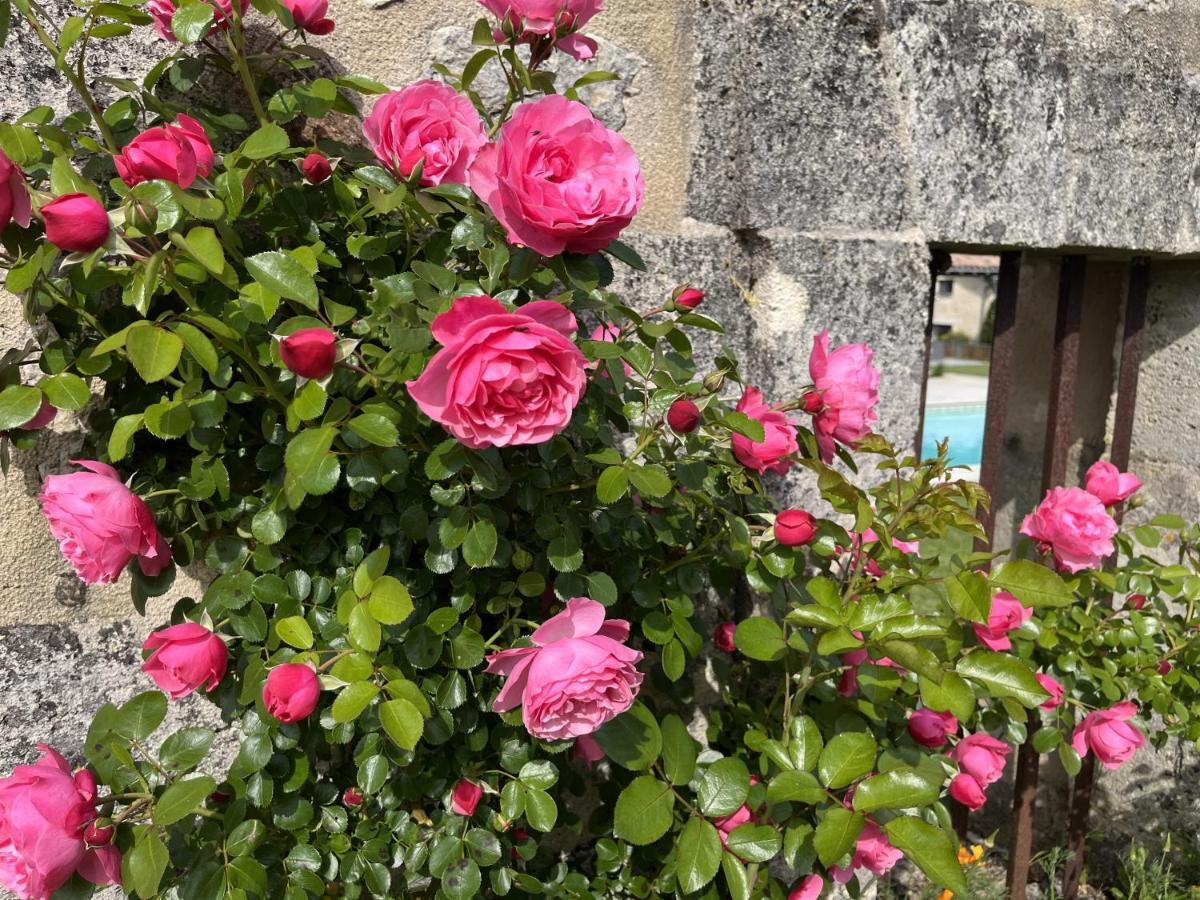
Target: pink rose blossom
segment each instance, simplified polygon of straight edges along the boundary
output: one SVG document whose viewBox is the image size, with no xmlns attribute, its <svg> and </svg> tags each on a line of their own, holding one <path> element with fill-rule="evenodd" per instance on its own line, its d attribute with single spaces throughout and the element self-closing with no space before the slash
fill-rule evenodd
<svg viewBox="0 0 1200 900">
<path fill-rule="evenodd" d="M 445 183 L 464 184 L 468 181 L 468 169 L 488 140 L 483 122 L 471 101 L 444 83 L 425 79 L 385 95 L 376 102 L 363 124 L 363 132 L 380 163 L 399 177 L 407 179 L 422 162 L 420 183 L 426 187 Z"/>
<path fill-rule="evenodd" d="M 830 872 L 836 881 L 842 884 L 849 882 L 856 869 L 864 868 L 870 871 L 877 877 L 884 876 L 904 855 L 891 845 L 882 829 L 873 821 L 868 819 L 858 837 L 852 859 L 848 867 L 832 866 Z"/>
<path fill-rule="evenodd" d="M 473 815 L 482 796 L 483 791 L 480 785 L 464 777 L 457 782 L 452 792 L 451 805 L 453 812 L 463 816 L 469 817 Z"/>
<path fill-rule="evenodd" d="M 586 358 L 570 339 L 577 326 L 571 311 L 553 301 L 535 301 L 510 312 L 492 297 L 474 296 L 457 298 L 449 311 L 437 316 L 432 323 L 433 337 L 443 345 L 418 379 L 407 383 L 408 391 L 420 409 L 465 445 L 474 449 L 543 443 L 567 428 L 586 386 Z"/>
<path fill-rule="evenodd" d="M 726 846 L 728 835 L 740 825 L 756 822 L 755 816 L 749 806 L 744 803 L 731 814 L 713 819 L 712 824 L 716 827 L 722 846 Z"/>
<path fill-rule="evenodd" d="M 874 665 L 895 668 L 903 675 L 905 671 L 888 657 L 882 657 L 876 660 L 872 660 L 866 648 L 860 648 L 841 655 L 842 666 L 847 667 L 840 677 L 837 691 L 846 698 L 852 697 L 858 692 L 858 676 L 857 667 L 865 663 L 873 663 Z M 862 638 L 862 632 L 855 632 L 855 636 Z"/>
<path fill-rule="evenodd" d="M 1050 695 L 1049 699 L 1042 703 L 1038 708 L 1048 711 L 1052 710 L 1059 706 L 1063 702 L 1064 696 L 1064 689 L 1061 683 L 1051 676 L 1044 673 L 1037 673 L 1036 677 L 1039 683 Z"/>
<path fill-rule="evenodd" d="M 0 150 L 0 232 L 12 221 L 24 229 L 30 224 L 32 212 L 30 197 L 26 189 L 22 170 Z"/>
<path fill-rule="evenodd" d="M 160 574 L 171 561 L 171 550 L 159 532 L 149 506 L 123 483 L 115 469 L 98 461 L 76 460 L 74 463 L 91 471 L 47 476 L 40 494 L 43 513 L 63 553 L 81 579 L 90 584 L 115 582 L 128 563 L 136 556 L 143 574 L 152 577 Z"/>
<path fill-rule="evenodd" d="M 817 533 L 817 522 L 810 512 L 800 509 L 787 509 L 780 512 L 777 516 L 773 528 L 773 534 L 775 538 L 782 546 L 789 547 L 803 546 L 811 542 Z"/>
<path fill-rule="evenodd" d="M 177 9 L 174 0 L 149 0 L 146 6 L 146 10 L 154 19 L 154 28 L 163 39 L 172 42 L 177 40 L 172 29 L 172 18 Z M 227 28 L 232 14 L 232 0 L 215 0 L 216 6 L 220 8 L 215 11 L 215 28 Z M 240 13 L 244 17 L 250 6 L 250 0 L 240 0 Z"/>
<path fill-rule="evenodd" d="M 791 465 L 790 456 L 798 451 L 795 427 L 785 414 L 766 404 L 761 391 L 754 386 L 746 386 L 736 409 L 763 425 L 764 441 L 756 442 L 740 434 L 734 433 L 731 439 L 733 452 L 738 461 L 744 466 L 762 474 L 767 471 L 785 475 Z"/>
<path fill-rule="evenodd" d="M 228 650 L 223 640 L 203 625 L 193 622 L 185 622 L 150 633 L 143 645 L 143 649 L 152 651 L 143 664 L 142 671 L 150 676 L 157 686 L 168 693 L 172 699 L 179 699 L 203 687 L 207 691 L 212 691 L 224 677 L 228 662 Z"/>
<path fill-rule="evenodd" d="M 730 620 L 719 624 L 714 628 L 713 637 L 714 646 L 719 650 L 726 653 L 734 653 L 736 649 L 734 638 L 736 630 L 736 624 Z"/>
<path fill-rule="evenodd" d="M 1114 506 L 1125 501 L 1140 489 L 1142 482 L 1134 473 L 1122 473 L 1111 463 L 1104 461 L 1097 461 L 1088 469 L 1085 479 L 1085 489 L 1100 500 L 1107 507 Z"/>
<path fill-rule="evenodd" d="M 1168 660 L 1164 659 L 1159 662 L 1157 669 L 1158 674 L 1166 676 L 1165 675 L 1169 674 L 1172 669 L 1172 665 Z"/>
<path fill-rule="evenodd" d="M 9 776 L 0 780 L 0 884 L 23 900 L 46 900 L 77 872 L 89 882 L 99 885 L 120 883 L 120 852 L 110 844 L 89 847 L 85 838 L 96 817 L 96 779 L 86 768 L 73 775 L 67 762 L 57 751 L 44 744 L 38 744 L 42 757 L 35 764 L 17 766 Z M 98 838 L 100 833 L 93 828 L 92 834 Z"/>
<path fill-rule="evenodd" d="M 263 701 L 268 713 L 282 723 L 294 723 L 309 717 L 317 707 L 320 691 L 319 679 L 311 665 L 293 662 L 275 666 L 269 671 L 263 690 Z"/>
<path fill-rule="evenodd" d="M 98 200 L 85 193 L 69 193 L 56 198 L 40 207 L 39 214 L 43 219 L 46 241 L 67 252 L 90 252 L 104 245 L 111 231 L 111 225 L 105 208 Z"/>
<path fill-rule="evenodd" d="M 1128 721 L 1137 714 L 1137 707 L 1130 701 L 1122 701 L 1108 708 L 1089 713 L 1073 732 L 1071 746 L 1080 757 L 1086 756 L 1089 750 L 1094 751 L 1098 760 L 1108 769 L 1117 769 L 1134 755 L 1146 742 L 1142 732 Z"/>
<path fill-rule="evenodd" d="M 588 336 L 589 340 L 598 342 L 615 344 L 619 342 L 621 330 L 615 323 L 605 322 L 593 329 Z M 630 377 L 634 371 L 628 362 L 622 360 L 622 365 L 625 377 Z M 589 368 L 597 368 L 603 365 L 603 361 L 598 359 L 589 363 Z M 607 372 L 602 372 L 603 376 L 607 378 Z"/>
<path fill-rule="evenodd" d="M 519 106 L 511 119 L 502 126 L 496 139 L 480 152 L 469 173 L 470 185 L 504 227 L 511 244 L 524 245 L 549 258 L 565 252 L 588 254 L 604 249 L 628 226 L 642 205 L 645 184 L 637 157 L 627 140 L 598 121 L 585 105 L 556 94 Z"/>
<path fill-rule="evenodd" d="M 18 426 L 20 430 L 29 431 L 34 431 L 42 429 L 55 419 L 58 411 L 44 396 L 38 411 L 33 418 L 23 424 Z"/>
<path fill-rule="evenodd" d="M 1131 594 L 1126 599 L 1126 606 L 1132 609 L 1140 611 L 1144 608 L 1147 602 L 1147 597 L 1142 594 Z"/>
<path fill-rule="evenodd" d="M 504 712 L 522 705 L 525 728 L 534 736 L 551 742 L 593 734 L 604 724 L 632 707 L 644 677 L 635 667 L 644 654 L 625 646 L 629 636 L 629 623 L 624 620 L 605 620 L 605 608 L 590 598 L 577 597 L 569 600 L 565 610 L 542 624 L 531 636 L 532 646 L 502 651 L 489 655 L 487 672 L 508 678 L 492 706 L 495 712 Z"/>
<path fill-rule="evenodd" d="M 957 718 L 951 713 L 939 712 L 925 707 L 914 711 L 908 721 L 908 731 L 913 740 L 925 747 L 936 749 L 943 746 L 949 736 L 957 732 L 959 725 Z"/>
<path fill-rule="evenodd" d="M 343 793 L 342 799 L 345 806 L 349 808 L 355 808 L 361 806 L 365 798 L 355 787 L 349 787 Z"/>
<path fill-rule="evenodd" d="M 1073 487 L 1056 487 L 1047 492 L 1046 496 L 1034 512 L 1025 517 L 1019 532 L 1049 546 L 1059 567 L 1073 573 L 1085 569 L 1098 567 L 1103 559 L 1114 552 L 1113 538 L 1119 527 L 1106 510 L 1103 502 L 1088 491 Z"/>
<path fill-rule="evenodd" d="M 693 432 L 698 426 L 702 418 L 702 412 L 694 401 L 687 397 L 680 397 L 672 402 L 665 418 L 672 430 L 680 434 L 687 434 Z"/>
<path fill-rule="evenodd" d="M 825 886 L 824 879 L 819 875 L 814 873 L 807 876 L 794 888 L 787 894 L 787 900 L 818 900 Z"/>
<path fill-rule="evenodd" d="M 580 760 L 589 768 L 595 763 L 605 758 L 605 753 L 596 740 L 589 735 L 582 735 L 575 740 L 571 750 L 571 759 Z"/>
<path fill-rule="evenodd" d="M 328 10 L 328 0 L 280 0 L 291 14 L 296 27 L 310 34 L 317 35 L 327 35 L 335 30 L 335 22 L 327 16 Z"/>
<path fill-rule="evenodd" d="M 163 180 L 171 182 L 185 189 L 191 187 L 197 176 L 206 177 L 211 173 L 214 160 L 214 152 L 203 126 L 193 118 L 180 113 L 175 122 L 148 129 L 139 134 L 113 158 L 118 173 L 126 185 L 132 187 L 146 181 Z"/>
<path fill-rule="evenodd" d="M 961 772 L 952 779 L 949 788 L 949 793 L 952 798 L 962 805 L 973 811 L 981 808 L 985 805 L 986 799 L 984 789 L 974 777 L 968 774 Z"/>
<path fill-rule="evenodd" d="M 836 441 L 851 447 L 871 433 L 871 427 L 877 418 L 875 407 L 878 401 L 879 372 L 872 366 L 873 352 L 866 344 L 843 345 L 829 352 L 829 331 L 822 331 L 815 339 L 809 362 L 810 373 L 819 402 L 806 402 L 806 409 L 814 413 L 814 431 L 823 462 L 832 463 Z"/>
<path fill-rule="evenodd" d="M 302 328 L 279 340 L 279 350 L 281 361 L 288 370 L 305 378 L 321 380 L 333 371 L 337 354 L 337 335 L 328 328 L 320 327 Z"/>
<path fill-rule="evenodd" d="M 994 651 L 1007 651 L 1013 646 L 1008 636 L 1010 632 L 1020 627 L 1032 618 L 1033 610 L 1024 606 L 1012 595 L 1005 591 L 1000 591 L 992 599 L 987 625 L 974 623 L 975 634 L 983 645 Z"/>
<path fill-rule="evenodd" d="M 576 59 L 585 60 L 593 58 L 597 49 L 596 41 L 577 32 L 603 8 L 603 0 L 479 0 L 480 4 L 504 23 L 508 24 L 521 42 L 530 43 L 541 37 L 556 37 L 555 46 Z M 497 41 L 505 41 L 504 31 L 498 30 L 495 35 Z"/>
<path fill-rule="evenodd" d="M 1000 779 L 1003 775 L 1006 757 L 1011 750 L 1009 745 L 982 732 L 963 738 L 948 755 L 958 764 L 961 771 L 971 776 L 978 782 L 981 787 L 986 787 Z"/>
<path fill-rule="evenodd" d="M 706 296 L 704 292 L 694 287 L 685 287 L 674 299 L 675 308 L 681 309 L 687 312 L 693 311 L 699 307 L 703 302 Z"/>
</svg>

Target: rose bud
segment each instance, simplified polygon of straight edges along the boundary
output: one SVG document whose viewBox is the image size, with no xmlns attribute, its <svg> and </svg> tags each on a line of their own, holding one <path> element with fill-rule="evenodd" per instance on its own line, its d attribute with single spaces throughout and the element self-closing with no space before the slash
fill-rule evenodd
<svg viewBox="0 0 1200 900">
<path fill-rule="evenodd" d="M 152 651 L 142 666 L 142 671 L 150 676 L 157 686 L 168 693 L 172 699 L 180 699 L 203 686 L 206 691 L 212 691 L 224 677 L 228 663 L 228 650 L 223 640 L 203 625 L 193 622 L 185 622 L 152 632 L 144 642 L 143 649 Z"/>
<path fill-rule="evenodd" d="M 8 158 L 4 152 L 0 149 L 0 230 L 4 229 L 11 221 L 23 228 L 29 225 L 32 211 L 29 194 L 26 188 L 22 170 Z"/>
<path fill-rule="evenodd" d="M 301 167 L 305 180 L 311 184 L 320 184 L 329 178 L 332 173 L 332 167 L 326 156 L 316 152 L 307 155 L 302 162 Z"/>
<path fill-rule="evenodd" d="M 925 747 L 935 749 L 943 746 L 949 736 L 957 732 L 958 722 L 953 714 L 946 712 L 939 712 L 926 708 L 922 708 L 913 712 L 908 722 L 908 731 L 913 740 Z"/>
<path fill-rule="evenodd" d="M 281 723 L 294 723 L 307 718 L 316 708 L 320 692 L 320 685 L 316 674 L 311 666 L 301 663 L 285 663 L 270 669 L 263 690 L 263 701 L 268 712 Z"/>
<path fill-rule="evenodd" d="M 483 792 L 481 786 L 470 780 L 463 778 L 457 782 L 452 792 L 451 809 L 457 814 L 469 817 L 474 814 Z"/>
<path fill-rule="evenodd" d="M 44 222 L 46 240 L 63 251 L 90 252 L 103 245 L 108 237 L 111 229 L 106 210 L 97 200 L 84 193 L 74 193 L 61 196 L 42 206 L 39 211 Z"/>
<path fill-rule="evenodd" d="M 1146 596 L 1142 594 L 1131 594 L 1126 601 L 1126 605 L 1131 608 L 1140 611 L 1145 607 L 1147 600 Z"/>
<path fill-rule="evenodd" d="M 978 810 L 985 804 L 986 798 L 983 788 L 975 778 L 968 774 L 960 773 L 951 782 L 949 788 L 949 795 L 959 803 L 971 810 Z"/>
<path fill-rule="evenodd" d="M 83 836 L 86 843 L 91 846 L 103 846 L 111 843 L 115 830 L 109 819 L 98 819 L 91 822 L 85 827 Z"/>
<path fill-rule="evenodd" d="M 734 653 L 736 649 L 734 641 L 734 635 L 736 630 L 736 626 L 734 622 L 722 622 L 715 627 L 713 634 L 713 641 L 715 646 L 720 650 L 727 653 Z"/>
<path fill-rule="evenodd" d="M 802 546 L 811 542 L 817 531 L 816 521 L 812 515 L 806 511 L 798 509 L 789 509 L 781 512 L 777 515 L 773 530 L 775 538 L 781 545 L 788 547 Z"/>
<path fill-rule="evenodd" d="M 787 896 L 787 900 L 818 900 L 825 886 L 824 879 L 819 875 L 814 873 L 805 877 Z"/>
<path fill-rule="evenodd" d="M 326 328 L 314 327 L 299 330 L 279 340 L 279 353 L 285 367 L 295 374 L 306 378 L 319 380 L 329 375 L 332 371 L 335 363 L 337 338 L 333 332 Z"/>
<path fill-rule="evenodd" d="M 20 430 L 29 431 L 39 430 L 43 428 L 56 418 L 57 410 L 48 400 L 43 397 L 41 405 L 38 411 L 33 418 L 23 424 L 18 426 Z"/>
<path fill-rule="evenodd" d="M 1047 691 L 1050 695 L 1049 699 L 1042 703 L 1038 708 L 1048 711 L 1053 710 L 1063 702 L 1064 696 L 1064 689 L 1060 682 L 1051 676 L 1043 673 L 1037 673 L 1036 678 L 1043 689 Z"/>
<path fill-rule="evenodd" d="M 802 407 L 804 412 L 810 414 L 815 414 L 821 411 L 824 406 L 822 396 L 818 391 L 812 390 L 804 394 L 802 400 Z"/>
<path fill-rule="evenodd" d="M 695 430 L 701 420 L 702 414 L 699 408 L 691 399 L 684 397 L 679 397 L 671 404 L 666 417 L 667 423 L 675 432 L 685 434 L 690 433 Z"/>
<path fill-rule="evenodd" d="M 675 306 L 686 311 L 691 311 L 697 308 L 702 303 L 705 298 L 705 293 L 695 288 L 689 287 L 679 293 L 674 300 Z"/>
<path fill-rule="evenodd" d="M 295 25 L 299 29 L 314 35 L 325 35 L 331 33 L 335 27 L 334 21 L 327 16 L 328 8 L 328 0 L 282 0 L 283 4 L 291 14 Z"/>
<path fill-rule="evenodd" d="M 345 790 L 343 794 L 343 803 L 346 807 L 353 808 L 363 805 L 364 800 L 363 796 L 355 787 L 350 787 Z"/>
<path fill-rule="evenodd" d="M 1172 666 L 1170 662 L 1164 659 L 1158 665 L 1157 670 L 1160 675 L 1166 675 L 1172 670 Z"/>
</svg>

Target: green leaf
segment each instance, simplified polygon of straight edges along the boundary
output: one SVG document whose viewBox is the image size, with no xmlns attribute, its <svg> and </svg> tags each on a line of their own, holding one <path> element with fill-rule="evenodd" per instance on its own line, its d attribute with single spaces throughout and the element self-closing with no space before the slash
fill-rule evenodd
<svg viewBox="0 0 1200 900">
<path fill-rule="evenodd" d="M 185 4 L 176 9 L 171 18 L 171 29 L 177 39 L 184 44 L 191 44 L 198 41 L 206 35 L 213 22 L 215 14 L 215 8 L 206 3 L 198 2 Z"/>
<path fill-rule="evenodd" d="M 90 398 L 90 392 L 86 383 L 82 378 L 72 373 L 64 372 L 41 380 L 38 385 L 47 399 L 57 409 L 69 411 L 77 411 L 85 406 Z"/>
<path fill-rule="evenodd" d="M 721 859 L 721 868 L 730 897 L 734 900 L 750 900 L 752 889 L 750 878 L 745 866 L 732 853 L 723 853 Z"/>
<path fill-rule="evenodd" d="M 120 707 L 113 729 L 126 738 L 139 741 L 146 738 L 155 731 L 165 718 L 167 711 L 167 699 L 164 694 L 156 690 L 144 692 L 132 698 Z"/>
<path fill-rule="evenodd" d="M 737 857 L 747 862 L 767 862 L 778 854 L 782 846 L 782 837 L 773 827 L 763 824 L 744 824 L 734 829 L 727 837 L 727 848 Z"/>
<path fill-rule="evenodd" d="M 372 444 L 383 447 L 394 447 L 398 442 L 399 437 L 396 425 L 382 415 L 375 413 L 369 413 L 355 417 L 347 423 L 349 428 L 365 440 Z"/>
<path fill-rule="evenodd" d="M 172 328 L 183 341 L 184 345 L 189 353 L 196 361 L 210 376 L 216 375 L 219 364 L 219 358 L 215 347 L 206 335 L 196 327 L 186 322 L 172 323 Z"/>
<path fill-rule="evenodd" d="M 614 835 L 637 846 L 653 843 L 667 832 L 673 821 L 674 794 L 670 786 L 652 776 L 644 775 L 636 778 L 622 791 L 617 800 L 614 812 Z"/>
<path fill-rule="evenodd" d="M 285 454 L 285 465 L 288 472 L 295 477 L 300 484 L 306 488 L 320 480 L 321 468 L 331 448 L 336 432 L 332 426 L 323 426 L 302 431 L 289 441 Z"/>
<path fill-rule="evenodd" d="M 281 297 L 299 302 L 314 310 L 318 307 L 319 296 L 314 278 L 304 266 L 292 256 L 283 251 L 267 251 L 245 259 L 245 264 L 252 277 L 267 290 Z"/>
<path fill-rule="evenodd" d="M 991 591 L 987 577 L 977 572 L 963 571 L 946 577 L 944 582 L 951 607 L 961 616 L 971 621 L 986 624 L 991 607 Z"/>
<path fill-rule="evenodd" d="M 332 706 L 332 714 L 335 722 L 349 722 L 358 718 L 379 692 L 379 687 L 371 681 L 360 681 L 347 686 L 340 691 Z"/>
<path fill-rule="evenodd" d="M 242 154 L 247 158 L 256 160 L 265 159 L 283 152 L 289 148 L 290 140 L 285 130 L 278 125 L 269 123 L 260 127 L 247 138 L 242 147 Z M 246 259 L 248 265 L 251 259 Z"/>
<path fill-rule="evenodd" d="M 1034 708 L 1046 700 L 1050 695 L 1038 682 L 1034 673 L 1026 664 L 1016 657 L 1006 654 L 981 650 L 975 650 L 958 661 L 957 670 L 960 675 L 980 683 L 995 697 L 1012 697 L 1028 708 Z"/>
<path fill-rule="evenodd" d="M 283 516 L 272 508 L 268 506 L 259 510 L 254 516 L 251 523 L 251 532 L 255 539 L 263 544 L 269 545 L 277 543 L 286 535 L 287 524 Z"/>
<path fill-rule="evenodd" d="M 672 483 L 668 473 L 660 466 L 652 465 L 641 467 L 631 467 L 628 472 L 629 478 L 636 489 L 642 494 L 654 498 L 661 498 L 670 493 Z"/>
<path fill-rule="evenodd" d="M 764 661 L 774 661 L 782 658 L 786 650 L 786 644 L 781 626 L 772 619 L 760 615 L 743 619 L 737 626 L 734 637 L 735 646 L 744 655 L 752 659 Z"/>
<path fill-rule="evenodd" d="M 464 561 L 473 568 L 481 568 L 490 566 L 495 556 L 498 541 L 496 529 L 493 523 L 486 519 L 479 519 L 470 529 L 462 546 L 462 552 Z"/>
<path fill-rule="evenodd" d="M 910 767 L 899 767 L 869 778 L 858 785 L 855 791 L 853 802 L 854 809 L 865 812 L 871 812 L 881 809 L 899 809 L 921 807 L 933 804 L 940 796 L 942 784 L 929 773 Z"/>
<path fill-rule="evenodd" d="M 605 251 L 630 267 L 638 271 L 646 271 L 646 265 L 638 253 L 630 246 L 619 240 L 613 240 Z"/>
<path fill-rule="evenodd" d="M 610 504 L 619 500 L 627 492 L 629 485 L 629 473 L 621 466 L 610 466 L 603 471 L 599 477 L 596 488 L 597 498 L 602 504 Z"/>
<path fill-rule="evenodd" d="M 38 412 L 42 403 L 42 393 L 38 388 L 22 385 L 10 385 L 0 392 L 0 430 L 8 430 L 19 426 L 31 420 Z"/>
<path fill-rule="evenodd" d="M 211 776 L 200 775 L 176 782 L 167 788 L 155 802 L 152 819 L 156 825 L 168 825 L 181 820 L 195 811 L 216 788 L 216 782 Z"/>
<path fill-rule="evenodd" d="M 549 794 L 542 790 L 527 787 L 524 792 L 524 813 L 527 821 L 536 830 L 547 833 L 552 830 L 556 822 L 558 813 L 557 806 L 554 800 Z"/>
<path fill-rule="evenodd" d="M 110 434 L 108 445 L 108 454 L 111 462 L 119 462 L 128 454 L 132 438 L 145 422 L 142 414 L 124 415 L 116 421 Z"/>
<path fill-rule="evenodd" d="M 206 269 L 216 275 L 220 275 L 225 267 L 224 249 L 214 230 L 207 226 L 195 226 L 189 232 L 185 238 L 172 233 L 172 242 L 181 247 Z"/>
<path fill-rule="evenodd" d="M 368 603 L 358 603 L 351 612 L 349 626 L 349 635 L 351 643 L 358 649 L 373 653 L 379 649 L 382 639 L 382 633 L 379 623 L 370 615 Z"/>
<path fill-rule="evenodd" d="M 1058 745 L 1059 758 L 1065 770 L 1069 776 L 1073 778 L 1078 775 L 1082 767 L 1082 761 L 1079 755 L 1073 748 L 1069 742 L 1064 741 Z"/>
<path fill-rule="evenodd" d="M 225 840 L 225 849 L 228 854 L 235 857 L 252 853 L 265 837 L 266 827 L 261 820 L 249 819 L 238 824 Z"/>
<path fill-rule="evenodd" d="M 680 835 L 676 847 L 676 874 L 680 889 L 685 893 L 692 893 L 700 890 L 714 878 L 720 866 L 722 847 L 717 830 L 710 822 L 694 815 L 689 820 Z"/>
<path fill-rule="evenodd" d="M 696 792 L 697 802 L 702 813 L 710 817 L 728 816 L 739 809 L 746 800 L 750 785 L 750 776 L 745 762 L 736 757 L 726 757 L 716 761 L 705 770 Z"/>
<path fill-rule="evenodd" d="M 1073 592 L 1058 574 L 1042 565 L 1029 560 L 1017 560 L 1004 561 L 992 571 L 990 578 L 992 587 L 996 590 L 1008 591 L 1025 606 L 1035 608 L 1044 606 L 1057 607 L 1072 605 L 1075 601 Z"/>
<path fill-rule="evenodd" d="M 869 772 L 874 768 L 877 751 L 877 745 L 873 736 L 866 732 L 845 732 L 836 735 L 827 743 L 821 753 L 818 764 L 818 774 L 822 783 L 829 788 L 836 789 L 845 787 Z"/>
<path fill-rule="evenodd" d="M 661 725 L 663 767 L 665 776 L 673 785 L 687 785 L 694 775 L 697 756 L 697 746 L 682 720 L 676 714 L 670 714 L 663 718 Z"/>
<path fill-rule="evenodd" d="M 157 326 L 139 326 L 131 329 L 126 336 L 125 345 L 130 361 L 142 379 L 148 383 L 160 381 L 172 373 L 179 363 L 183 349 L 183 341 L 176 334 Z"/>
<path fill-rule="evenodd" d="M 169 860 L 168 852 L 156 829 L 147 829 L 142 831 L 136 839 L 132 850 L 124 855 L 121 862 L 122 884 L 124 888 L 145 900 L 157 896 L 160 882 Z"/>
<path fill-rule="evenodd" d="M 796 769 L 811 772 L 816 768 L 824 743 L 820 729 L 815 720 L 807 716 L 801 716 L 793 719 L 790 728 L 788 750 Z"/>
<path fill-rule="evenodd" d="M 770 803 L 797 802 L 812 805 L 820 804 L 827 799 L 827 794 L 812 774 L 806 771 L 784 771 L 775 776 L 768 785 L 767 796 Z"/>
<path fill-rule="evenodd" d="M 385 575 L 377 579 L 372 588 L 368 603 L 369 612 L 379 622 L 386 625 L 396 625 L 402 623 L 413 611 L 413 604 L 409 590 L 404 584 L 394 577 Z"/>
<path fill-rule="evenodd" d="M 481 884 L 481 874 L 478 866 L 473 859 L 463 858 L 450 864 L 442 875 L 441 890 L 449 900 L 471 900 L 479 896 Z"/>
<path fill-rule="evenodd" d="M 903 816 L 891 820 L 884 826 L 890 843 L 902 852 L 934 882 L 951 890 L 957 895 L 964 895 L 968 893 L 966 881 L 957 858 L 957 845 L 945 831 L 918 818 Z"/>
<path fill-rule="evenodd" d="M 168 737 L 162 744 L 159 751 L 159 762 L 167 769 L 177 771 L 185 771 L 192 768 L 205 758 L 215 738 L 214 732 L 209 728 L 190 727 L 181 729 Z"/>
<path fill-rule="evenodd" d="M 310 625 L 304 617 L 299 615 L 294 615 L 279 620 L 276 624 L 276 630 L 280 639 L 289 645 L 298 649 L 307 650 L 313 646 L 314 638 Z"/>
<path fill-rule="evenodd" d="M 636 702 L 629 710 L 605 724 L 594 736 L 609 758 L 622 767 L 635 771 L 647 770 L 657 759 L 662 749 L 662 734 L 654 716 L 641 702 Z"/>
<path fill-rule="evenodd" d="M 822 865 L 828 867 L 836 863 L 849 852 L 854 845 L 865 823 L 865 813 L 853 813 L 843 807 L 834 806 L 825 811 L 817 825 L 813 838 L 813 846 Z"/>
<path fill-rule="evenodd" d="M 380 722 L 386 733 L 397 745 L 406 750 L 413 750 L 422 737 L 424 728 L 424 719 L 419 709 L 407 699 L 392 699 L 381 704 L 379 710 Z"/>
<path fill-rule="evenodd" d="M 925 706 L 940 712 L 951 712 L 962 722 L 968 722 L 976 710 L 976 698 L 973 689 L 961 676 L 952 672 L 943 672 L 940 685 L 927 678 L 919 678 L 919 683 L 921 698 Z"/>
</svg>

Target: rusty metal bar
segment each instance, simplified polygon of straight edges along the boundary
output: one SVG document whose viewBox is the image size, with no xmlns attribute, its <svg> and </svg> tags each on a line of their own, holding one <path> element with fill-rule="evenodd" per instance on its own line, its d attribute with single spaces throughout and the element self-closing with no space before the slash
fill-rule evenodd
<svg viewBox="0 0 1200 900">
<path fill-rule="evenodd" d="M 988 509 L 979 515 L 990 545 L 994 537 L 995 503 L 1001 488 L 1006 418 L 1012 372 L 1013 352 L 1016 338 L 1015 327 L 1021 256 L 1019 251 L 1001 253 L 990 365 L 980 483 L 992 499 Z"/>
<path fill-rule="evenodd" d="M 930 276 L 927 303 L 927 315 L 924 333 L 924 351 L 919 404 L 919 417 L 914 440 L 914 454 L 920 459 L 924 433 L 925 412 L 932 346 L 934 308 L 938 276 L 948 269 L 950 262 L 950 254 L 940 250 L 932 250 L 929 265 Z"/>
</svg>

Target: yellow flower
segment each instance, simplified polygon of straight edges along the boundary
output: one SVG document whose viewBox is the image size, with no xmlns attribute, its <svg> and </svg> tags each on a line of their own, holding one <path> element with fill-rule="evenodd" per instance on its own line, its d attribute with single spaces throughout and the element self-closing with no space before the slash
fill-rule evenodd
<svg viewBox="0 0 1200 900">
<path fill-rule="evenodd" d="M 960 847 L 958 851 L 958 860 L 962 866 L 979 861 L 983 856 L 985 848 L 981 845 L 973 845 L 969 851 L 965 846 Z M 938 899 L 943 900 L 943 898 Z"/>
</svg>

